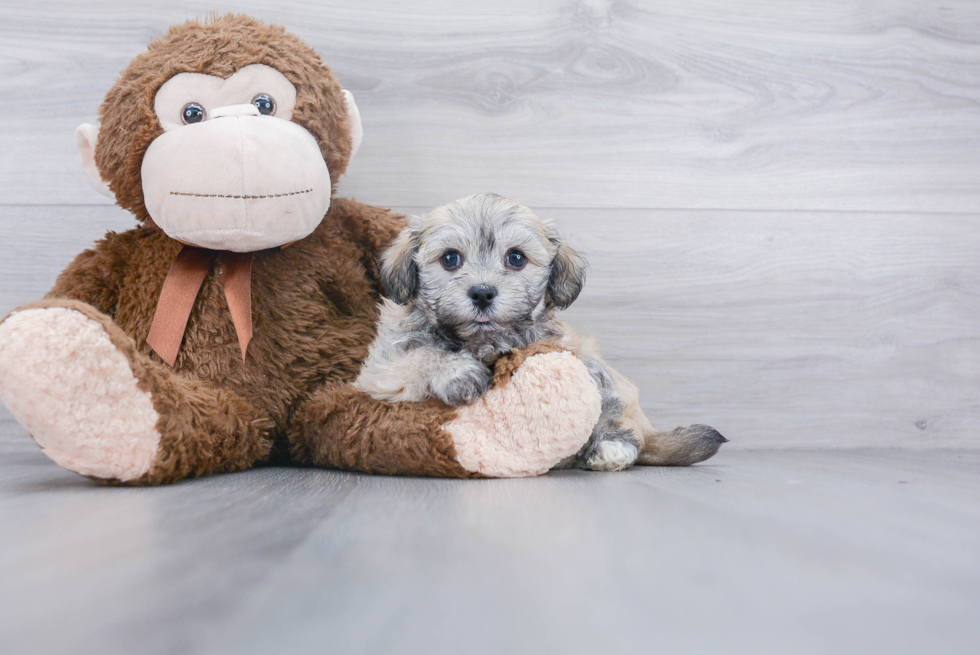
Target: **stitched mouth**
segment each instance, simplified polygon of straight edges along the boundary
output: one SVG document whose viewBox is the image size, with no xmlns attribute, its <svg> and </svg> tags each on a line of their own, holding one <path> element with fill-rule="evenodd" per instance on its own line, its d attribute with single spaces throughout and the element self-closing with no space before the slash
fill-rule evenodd
<svg viewBox="0 0 980 655">
<path fill-rule="evenodd" d="M 302 190 L 278 194 L 258 195 L 236 195 L 214 194 L 206 194 L 183 192 L 171 191 L 169 195 L 208 198 L 243 199 L 265 199 L 285 197 L 311 193 L 312 189 Z"/>
</svg>

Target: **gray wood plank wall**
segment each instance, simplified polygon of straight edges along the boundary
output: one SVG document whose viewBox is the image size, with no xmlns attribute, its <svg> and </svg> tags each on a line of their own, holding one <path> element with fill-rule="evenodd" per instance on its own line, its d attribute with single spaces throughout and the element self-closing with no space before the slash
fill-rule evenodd
<svg viewBox="0 0 980 655">
<path fill-rule="evenodd" d="M 711 423 L 734 440 L 730 447 L 980 446 L 980 83 L 980 3 L 970 0 L 927 3 L 910 0 L 607 2 L 600 0 L 440 0 L 312 3 L 300 2 L 5 2 L 0 16 L 0 313 L 40 296 L 71 257 L 106 230 L 130 227 L 133 219 L 90 189 L 73 150 L 74 126 L 94 119 L 102 97 L 124 65 L 169 25 L 211 11 L 242 11 L 284 25 L 313 44 L 357 98 L 365 125 L 365 142 L 339 193 L 414 213 L 474 191 L 495 190 L 559 220 L 593 264 L 590 283 L 568 317 L 584 331 L 599 335 L 611 360 L 641 384 L 645 409 L 662 428 L 694 421 Z"/>
</svg>

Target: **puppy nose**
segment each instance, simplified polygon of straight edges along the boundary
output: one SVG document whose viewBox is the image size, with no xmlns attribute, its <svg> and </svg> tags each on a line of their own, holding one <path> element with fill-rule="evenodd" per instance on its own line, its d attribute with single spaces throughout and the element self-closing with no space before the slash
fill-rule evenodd
<svg viewBox="0 0 980 655">
<path fill-rule="evenodd" d="M 477 285 L 470 288 L 468 295 L 476 306 L 480 309 L 485 309 L 491 305 L 497 293 L 496 288 L 488 285 Z"/>
</svg>

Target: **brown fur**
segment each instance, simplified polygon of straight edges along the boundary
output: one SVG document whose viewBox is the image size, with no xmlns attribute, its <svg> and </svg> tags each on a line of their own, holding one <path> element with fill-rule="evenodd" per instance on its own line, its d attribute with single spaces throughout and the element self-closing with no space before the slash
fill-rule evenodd
<svg viewBox="0 0 980 655">
<path fill-rule="evenodd" d="M 436 401 L 421 403 L 380 403 L 364 393 L 346 384 L 335 384 L 317 392 L 300 408 L 291 437 L 293 459 L 299 463 L 384 474 L 425 475 L 444 477 L 480 477 L 458 465 L 452 438 L 441 426 L 455 418 L 456 411 Z"/>
</svg>

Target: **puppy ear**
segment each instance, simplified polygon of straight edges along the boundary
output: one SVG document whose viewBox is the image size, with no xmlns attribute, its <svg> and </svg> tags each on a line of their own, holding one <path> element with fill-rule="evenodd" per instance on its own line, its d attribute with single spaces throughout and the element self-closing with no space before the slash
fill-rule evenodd
<svg viewBox="0 0 980 655">
<path fill-rule="evenodd" d="M 410 227 L 403 230 L 396 238 L 388 249 L 381 256 L 381 281 L 389 298 L 398 304 L 405 305 L 414 297 L 418 283 L 418 268 L 414 260 L 414 256 L 418 246 L 418 239 L 415 231 Z"/>
<path fill-rule="evenodd" d="M 587 264 L 585 258 L 568 246 L 566 242 L 559 238 L 552 238 L 552 242 L 557 245 L 557 252 L 552 262 L 547 292 L 547 300 L 549 305 L 561 309 L 565 309 L 573 303 L 579 295 L 585 283 Z"/>
</svg>

